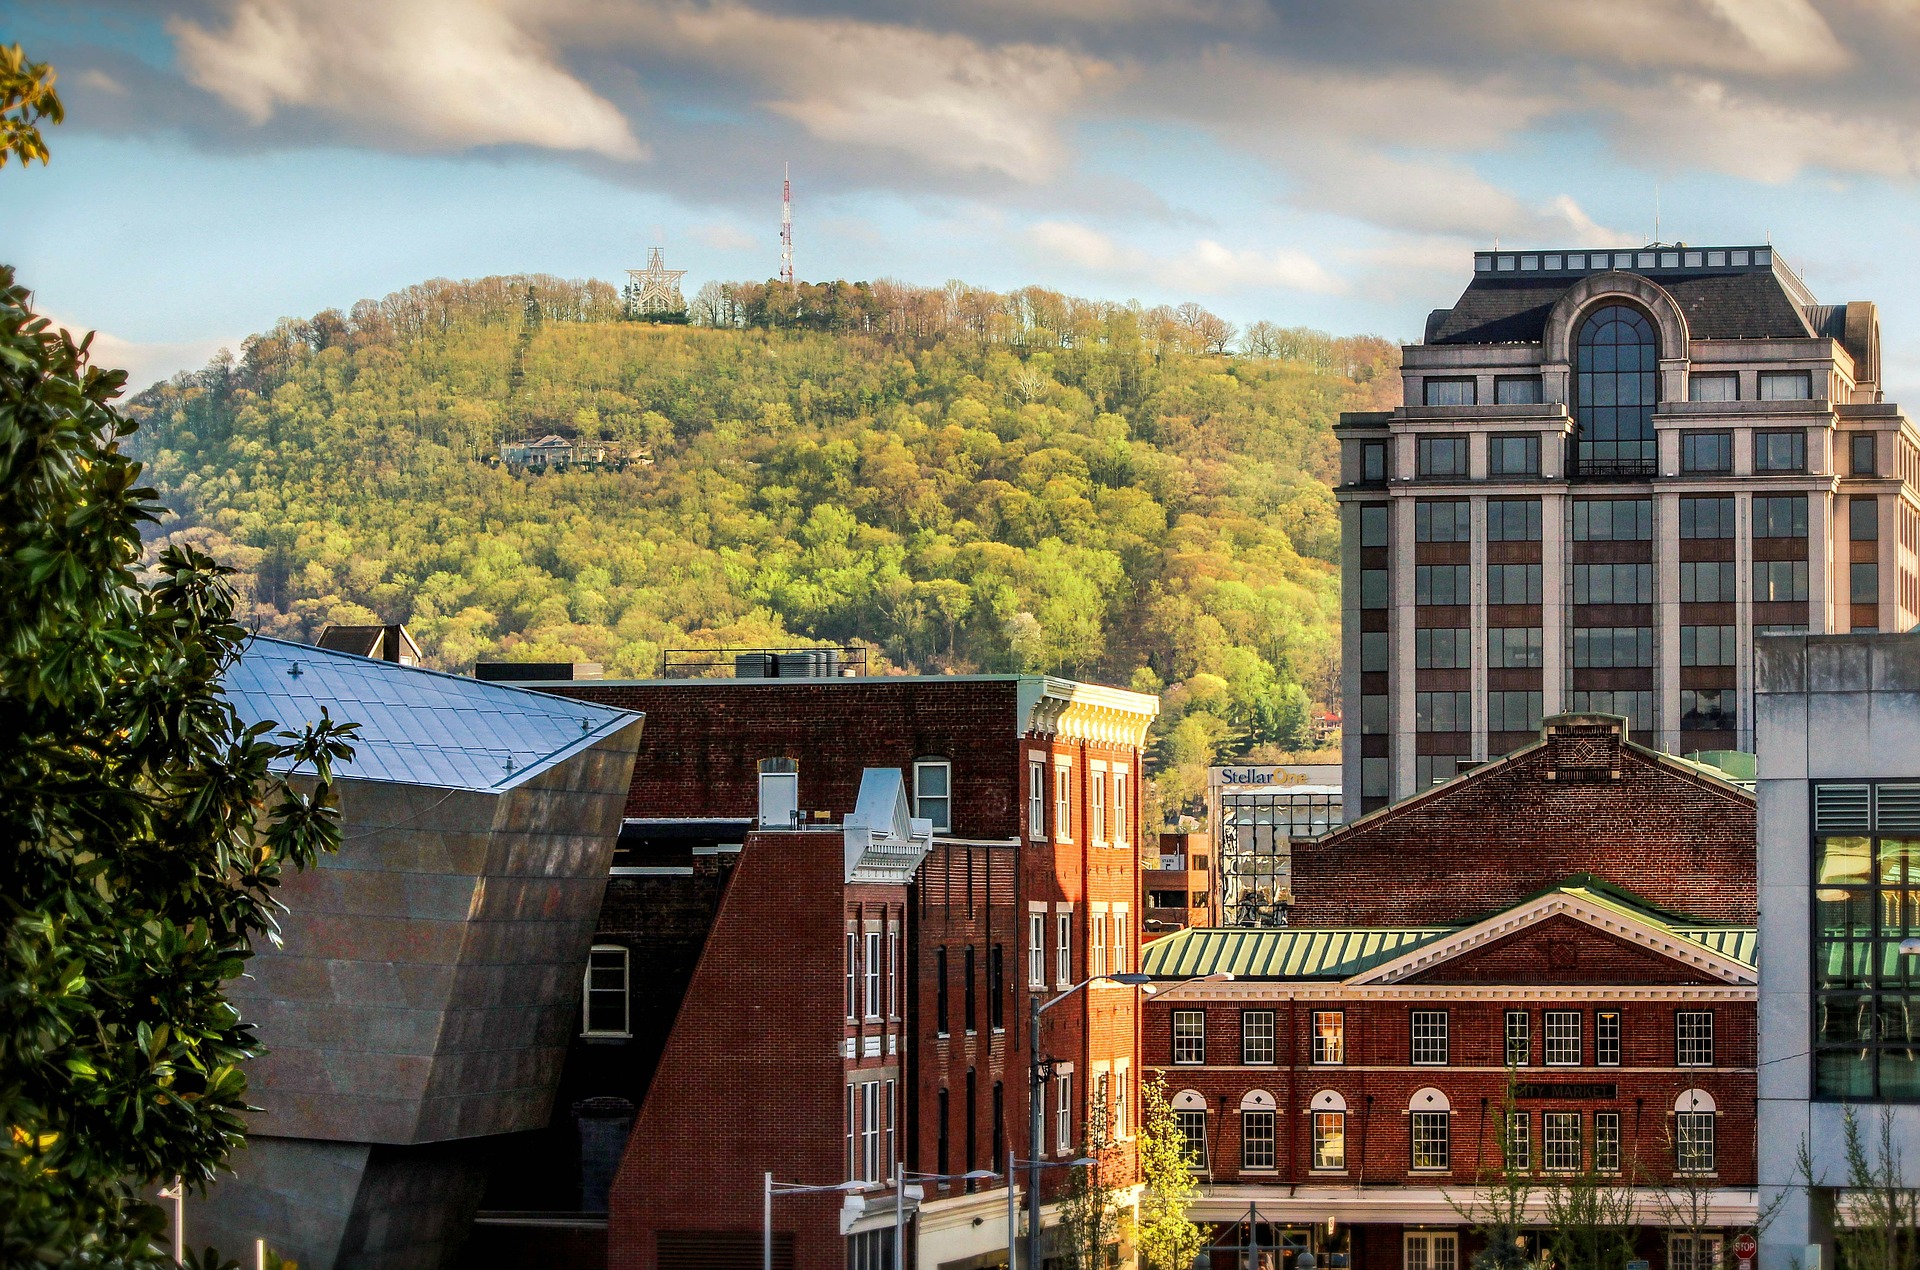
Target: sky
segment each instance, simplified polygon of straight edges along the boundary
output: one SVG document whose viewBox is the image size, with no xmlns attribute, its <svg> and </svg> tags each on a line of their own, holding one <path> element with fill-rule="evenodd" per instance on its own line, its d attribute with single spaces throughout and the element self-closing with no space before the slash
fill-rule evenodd
<svg viewBox="0 0 1920 1270">
<path fill-rule="evenodd" d="M 1048 287 L 1094 298 L 1202 304 L 1226 317 L 1409 339 L 1468 282 L 1474 248 L 1623 246 L 1659 240 L 1718 245 L 1772 242 L 1823 302 L 1878 301 L 1890 398 L 1920 396 L 1920 11 L 1912 0 L 1351 0 L 1336 4 L 1201 0 L 897 0 L 892 4 L 651 0 L 0 0 L 0 39 L 56 66 L 68 121 L 51 132 L 52 164 L 0 169 L 0 256 L 62 324 L 100 330 L 95 350 L 146 384 L 273 324 L 436 278 L 534 271 L 620 282 L 657 244 L 689 283 L 776 274 L 782 165 L 791 165 L 798 276 Z"/>
</svg>

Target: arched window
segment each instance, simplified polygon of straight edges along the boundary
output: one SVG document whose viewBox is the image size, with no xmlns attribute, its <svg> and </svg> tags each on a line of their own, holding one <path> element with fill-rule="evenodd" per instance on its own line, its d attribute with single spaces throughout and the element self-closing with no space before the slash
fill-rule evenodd
<svg viewBox="0 0 1920 1270">
<path fill-rule="evenodd" d="M 1342 1094 L 1332 1090 L 1321 1090 L 1310 1100 L 1312 1169 L 1322 1171 L 1340 1171 L 1346 1168 L 1345 1138 L 1346 1134 L 1347 1104 Z"/>
<path fill-rule="evenodd" d="M 1577 433 L 1576 472 L 1641 476 L 1653 473 L 1657 452 L 1652 417 L 1657 398 L 1658 370 L 1657 334 L 1649 318 L 1638 309 L 1611 303 L 1591 312 L 1582 323 L 1577 341 L 1575 394 Z"/>
</svg>

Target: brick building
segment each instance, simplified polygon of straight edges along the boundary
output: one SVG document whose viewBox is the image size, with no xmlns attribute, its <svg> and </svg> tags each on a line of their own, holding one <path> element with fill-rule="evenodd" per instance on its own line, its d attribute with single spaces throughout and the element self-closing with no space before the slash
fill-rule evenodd
<svg viewBox="0 0 1920 1270">
<path fill-rule="evenodd" d="M 1214 1226 L 1216 1265 L 1244 1264 L 1249 1236 L 1286 1266 L 1297 1251 L 1347 1252 L 1356 1270 L 1455 1270 L 1471 1252 L 1471 1226 L 1458 1210 L 1501 1171 L 1507 1141 L 1535 1189 L 1526 1212 L 1544 1229 L 1550 1191 L 1589 1168 L 1612 1185 L 1639 1183 L 1640 1253 L 1661 1270 L 1719 1264 L 1718 1243 L 1754 1221 L 1756 1068 L 1753 798 L 1705 770 L 1629 743 L 1617 717 L 1551 718 L 1535 744 L 1328 836 L 1294 857 L 1295 904 L 1290 928 L 1190 930 L 1150 943 L 1142 968 L 1167 983 L 1145 1006 L 1141 1064 L 1164 1076 L 1205 1178 L 1197 1218 Z M 1180 983 L 1225 970 L 1232 982 Z"/>
<path fill-rule="evenodd" d="M 669 1264 L 652 1217 L 683 1178 L 751 1200 L 755 1211 L 703 1229 L 756 1233 L 759 1179 L 771 1167 L 783 1181 L 847 1181 L 854 1167 L 838 1134 L 800 1144 L 720 1135 L 665 1173 L 656 1128 L 711 1110 L 715 1082 L 684 1080 L 709 1031 L 736 1017 L 755 989 L 752 975 L 716 968 L 747 953 L 766 961 L 803 955 L 783 936 L 739 944 L 731 915 L 749 905 L 787 903 L 768 869 L 750 867 L 761 842 L 804 842 L 854 808 L 861 779 L 874 768 L 899 772 L 914 815 L 929 822 L 933 842 L 905 892 L 899 952 L 898 1102 L 897 1151 L 906 1168 L 926 1173 L 1003 1172 L 1008 1150 L 1028 1156 L 1026 998 L 1133 967 L 1138 939 L 1141 744 L 1157 705 L 1151 696 L 1047 677 L 1011 676 L 591 681 L 537 685 L 560 695 L 651 711 L 629 798 L 622 853 L 611 876 L 595 954 L 622 968 L 631 1011 L 627 1037 L 582 1036 L 569 1062 L 562 1098 L 574 1109 L 623 1100 L 637 1107 L 633 1142 L 608 1197 L 608 1264 L 627 1270 Z M 1120 1113 L 1137 1104 L 1137 990 L 1098 984 L 1046 1014 L 1044 1053 L 1057 1061 L 1045 1093 L 1042 1155 L 1063 1160 L 1077 1156 L 1093 1091 L 1104 1088 Z M 1006 1195 L 999 1182 L 928 1183 L 911 1212 L 919 1266 L 979 1267 L 1004 1263 Z M 801 1267 L 847 1265 L 847 1241 L 892 1223 L 890 1190 L 843 1206 L 841 1198 L 776 1200 L 775 1218 Z M 537 1153 L 584 1180 L 586 1132 L 560 1113 Z M 798 1110 L 815 1104 L 798 1092 L 766 1115 L 789 1122 L 840 1125 Z M 504 1181 L 487 1202 L 496 1213 L 516 1207 L 523 1183 Z M 793 987 L 814 1015 L 826 979 Z M 830 1210 L 838 1246 L 814 1238 Z M 831 965 L 845 974 L 847 952 L 834 951 Z"/>
</svg>

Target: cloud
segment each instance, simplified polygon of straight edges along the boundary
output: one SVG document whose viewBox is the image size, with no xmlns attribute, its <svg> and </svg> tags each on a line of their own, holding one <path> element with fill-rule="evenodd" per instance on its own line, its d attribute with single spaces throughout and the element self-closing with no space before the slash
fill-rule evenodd
<svg viewBox="0 0 1920 1270">
<path fill-rule="evenodd" d="M 225 27 L 215 30 L 183 18 L 169 22 L 182 65 L 192 81 L 260 125 L 288 107 L 318 110 L 379 129 L 390 136 L 430 147 L 529 146 L 633 160 L 646 154 L 621 112 L 564 68 L 552 48 L 503 0 L 233 0 Z"/>
<path fill-rule="evenodd" d="M 1123 243 L 1087 225 L 1074 221 L 1044 220 L 1026 228 L 1025 241 L 1036 259 L 1052 262 L 1064 261 L 1079 269 L 1123 282 L 1147 282 L 1178 293 L 1220 294 L 1259 289 L 1326 294 L 1342 291 L 1346 284 L 1306 253 L 1293 249 L 1233 249 L 1211 239 L 1200 239 L 1184 250 L 1167 256 Z"/>
<path fill-rule="evenodd" d="M 78 342 L 91 330 L 93 338 L 89 351 L 90 364 L 103 369 L 120 369 L 129 372 L 123 400 L 180 371 L 200 369 L 223 347 L 237 347 L 240 339 L 207 339 L 176 341 L 144 342 L 128 340 L 81 323 L 67 321 L 55 314 L 44 314 L 54 327 L 68 330 Z"/>
</svg>

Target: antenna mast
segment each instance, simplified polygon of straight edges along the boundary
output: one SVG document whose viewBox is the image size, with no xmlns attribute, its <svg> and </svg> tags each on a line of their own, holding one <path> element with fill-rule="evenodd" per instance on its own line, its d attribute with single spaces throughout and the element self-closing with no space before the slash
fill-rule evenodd
<svg viewBox="0 0 1920 1270">
<path fill-rule="evenodd" d="M 783 166 L 783 191 L 781 245 L 781 280 L 791 292 L 794 288 L 793 257 L 792 248 L 792 212 L 790 163 Z"/>
</svg>

